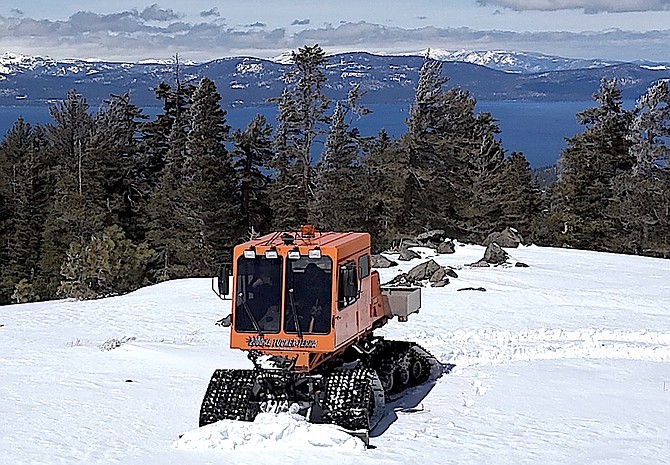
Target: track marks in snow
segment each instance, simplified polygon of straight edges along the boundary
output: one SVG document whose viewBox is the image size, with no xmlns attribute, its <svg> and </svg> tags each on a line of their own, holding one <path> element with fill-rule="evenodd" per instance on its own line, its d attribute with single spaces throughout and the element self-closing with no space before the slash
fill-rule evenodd
<svg viewBox="0 0 670 465">
<path fill-rule="evenodd" d="M 427 346 L 431 348 L 438 347 L 443 349 L 435 351 L 443 363 L 454 363 L 457 371 L 472 366 L 504 364 L 521 361 L 573 359 L 614 359 L 627 360 L 670 361 L 670 332 L 638 331 L 634 332 L 618 330 L 587 328 L 569 331 L 558 329 L 542 329 L 526 331 L 496 330 L 470 330 L 460 329 L 442 336 L 436 341 L 434 337 Z"/>
</svg>

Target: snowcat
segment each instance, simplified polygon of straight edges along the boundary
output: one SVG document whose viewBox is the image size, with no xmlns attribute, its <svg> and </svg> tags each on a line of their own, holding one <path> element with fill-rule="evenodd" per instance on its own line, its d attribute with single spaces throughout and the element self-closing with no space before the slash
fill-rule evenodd
<svg viewBox="0 0 670 465">
<path fill-rule="evenodd" d="M 421 304 L 421 288 L 381 287 L 378 272 L 371 269 L 371 239 L 369 234 L 353 232 L 316 232 L 312 226 L 303 226 L 298 232 L 276 232 L 235 246 L 231 264 L 222 266 L 214 290 L 220 297 L 231 296 L 232 312 L 229 318 L 231 348 L 247 351 L 254 369 L 215 369 L 203 399 L 199 421 L 200 427 L 224 419 L 251 421 L 261 412 L 285 410 L 305 415 L 310 422 L 336 424 L 367 441 L 369 432 L 382 418 L 386 401 L 399 397 L 406 389 L 437 379 L 443 372 L 443 366 L 417 343 L 387 340 L 372 333 L 394 317 L 403 322 L 414 312 L 418 312 Z"/>
</svg>

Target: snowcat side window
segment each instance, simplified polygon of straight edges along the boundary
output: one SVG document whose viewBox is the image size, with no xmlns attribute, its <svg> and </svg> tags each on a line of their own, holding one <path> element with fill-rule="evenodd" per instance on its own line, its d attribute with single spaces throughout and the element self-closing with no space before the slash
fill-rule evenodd
<svg viewBox="0 0 670 465">
<path fill-rule="evenodd" d="M 279 333 L 280 327 L 281 286 L 282 262 L 281 258 L 269 259 L 262 255 L 257 255 L 253 258 L 239 257 L 237 264 L 236 294 L 234 327 L 236 331 L 243 332 L 268 333 Z"/>
<path fill-rule="evenodd" d="M 352 260 L 340 266 L 338 280 L 338 309 L 342 309 L 354 303 L 358 298 L 358 276 L 356 262 Z"/>
<path fill-rule="evenodd" d="M 366 277 L 370 275 L 370 256 L 366 254 L 359 258 L 360 279 L 366 278 Z"/>
<path fill-rule="evenodd" d="M 285 333 L 310 334 L 328 334 L 331 329 L 332 283 L 332 261 L 330 257 L 323 255 L 319 258 L 313 258 L 303 255 L 298 259 L 287 259 L 286 264 L 286 274 L 284 314 L 284 329 Z M 299 324 L 296 326 L 296 317 Z"/>
</svg>

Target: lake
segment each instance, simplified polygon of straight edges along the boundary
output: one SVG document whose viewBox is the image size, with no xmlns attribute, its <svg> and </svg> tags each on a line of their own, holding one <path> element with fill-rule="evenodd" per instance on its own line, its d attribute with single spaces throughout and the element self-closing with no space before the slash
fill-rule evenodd
<svg viewBox="0 0 670 465">
<path fill-rule="evenodd" d="M 594 101 L 544 102 L 512 101 L 480 101 L 476 107 L 476 112 L 490 112 L 497 121 L 502 131 L 498 136 L 507 153 L 515 151 L 524 152 L 532 167 L 536 168 L 555 164 L 561 151 L 565 146 L 565 138 L 573 136 L 584 129 L 576 123 L 576 113 L 595 105 Z M 364 135 L 375 135 L 383 128 L 392 136 L 398 136 L 406 131 L 405 121 L 408 116 L 409 104 L 378 104 L 369 106 L 373 113 L 351 123 Z M 51 119 L 47 107 L 27 106 L 0 107 L 0 134 L 2 138 L 20 116 L 33 125 L 50 123 Z M 276 107 L 242 107 L 226 108 L 228 123 L 233 129 L 244 128 L 257 113 L 263 114 L 270 122 L 274 122 Z M 160 112 L 160 108 L 145 108 L 144 112 L 151 117 Z"/>
</svg>

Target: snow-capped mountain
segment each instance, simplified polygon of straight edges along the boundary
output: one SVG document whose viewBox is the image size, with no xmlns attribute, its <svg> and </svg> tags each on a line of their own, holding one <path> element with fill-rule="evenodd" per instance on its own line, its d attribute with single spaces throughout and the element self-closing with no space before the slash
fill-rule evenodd
<svg viewBox="0 0 670 465">
<path fill-rule="evenodd" d="M 430 50 L 430 56 L 444 61 L 443 74 L 449 78 L 449 84 L 467 89 L 479 100 L 590 100 L 602 77 L 616 77 L 619 81 L 625 98 L 637 99 L 654 81 L 670 78 L 670 65 L 659 63 L 612 63 L 595 60 L 578 60 L 519 52 L 488 51 L 484 52 Z M 76 89 L 92 104 L 98 104 L 111 95 L 130 92 L 135 103 L 141 106 L 157 106 L 152 89 L 161 82 L 175 82 L 175 65 L 169 61 L 147 61 L 135 63 L 123 63 L 76 59 L 64 60 L 5 53 L 0 56 L 0 105 L 40 105 L 63 98 L 68 89 Z M 375 55 L 364 52 L 341 53 L 331 56 L 326 70 L 328 77 L 326 92 L 330 98 L 343 99 L 351 84 L 358 83 L 365 92 L 365 103 L 392 103 L 411 101 L 425 51 L 410 55 Z M 180 80 L 194 82 L 205 76 L 214 80 L 222 95 L 224 104 L 251 106 L 265 104 L 269 98 L 279 96 L 284 85 L 284 73 L 288 66 L 286 56 L 282 55 L 275 60 L 246 57 L 223 58 L 204 63 L 180 62 Z"/>
<path fill-rule="evenodd" d="M 431 49 L 420 53 L 422 55 L 428 54 L 435 59 L 447 62 L 462 62 L 474 64 L 512 73 L 534 73 L 597 68 L 623 64 L 623 62 L 594 59 L 575 59 L 529 52 L 500 50 L 476 51 L 462 49 L 454 51 L 435 49 Z"/>
</svg>

